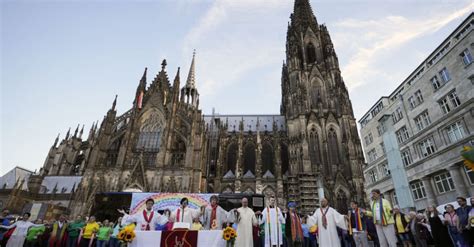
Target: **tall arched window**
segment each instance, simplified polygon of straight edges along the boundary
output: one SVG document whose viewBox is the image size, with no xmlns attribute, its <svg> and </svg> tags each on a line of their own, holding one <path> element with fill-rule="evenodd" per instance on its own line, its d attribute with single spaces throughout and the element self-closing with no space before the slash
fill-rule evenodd
<svg viewBox="0 0 474 247">
<path fill-rule="evenodd" d="M 336 208 L 339 213 L 344 214 L 348 211 L 347 210 L 349 203 L 346 194 L 341 190 L 339 190 L 336 196 Z"/>
<path fill-rule="evenodd" d="M 274 163 L 274 156 L 273 149 L 270 143 L 266 142 L 265 141 L 262 145 L 262 152 L 261 156 L 262 162 L 262 175 L 264 175 L 268 172 L 267 171 L 271 172 L 272 175 L 275 176 Z"/>
<path fill-rule="evenodd" d="M 312 128 L 309 135 L 309 151 L 311 163 L 312 167 L 315 167 L 321 163 L 320 150 L 319 136 L 315 128 Z"/>
<path fill-rule="evenodd" d="M 328 134 L 328 143 L 329 159 L 328 159 L 330 163 L 329 165 L 335 165 L 339 163 L 339 154 L 337 136 L 336 131 L 332 128 L 330 128 Z"/>
<path fill-rule="evenodd" d="M 286 144 L 281 144 L 280 152 L 281 164 L 281 169 L 282 175 L 283 175 L 288 172 L 289 164 L 289 153 L 288 148 Z"/>
<path fill-rule="evenodd" d="M 186 146 L 183 140 L 180 139 L 182 138 L 176 138 L 178 139 L 174 141 L 171 150 L 171 165 L 176 167 L 177 166 L 179 167 L 184 166 L 185 161 L 186 147 Z"/>
<path fill-rule="evenodd" d="M 244 146 L 243 159 L 243 174 L 246 174 L 249 170 L 254 176 L 255 174 L 255 165 L 256 161 L 255 146 L 253 143 L 248 143 Z"/>
<path fill-rule="evenodd" d="M 310 64 L 315 62 L 316 60 L 316 53 L 314 45 L 311 43 L 309 43 L 306 47 L 307 63 L 309 63 Z"/>
<path fill-rule="evenodd" d="M 228 171 L 232 171 L 233 174 L 235 174 L 237 159 L 238 145 L 235 143 L 231 143 L 228 147 L 227 149 L 226 166 L 224 173 L 225 175 Z"/>
</svg>

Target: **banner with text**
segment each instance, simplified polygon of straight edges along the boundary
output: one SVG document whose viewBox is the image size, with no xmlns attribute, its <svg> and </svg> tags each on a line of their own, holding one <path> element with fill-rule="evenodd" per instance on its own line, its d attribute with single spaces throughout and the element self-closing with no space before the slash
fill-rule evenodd
<svg viewBox="0 0 474 247">
<path fill-rule="evenodd" d="M 197 209 L 204 205 L 208 205 L 211 195 L 219 195 L 216 194 L 178 193 L 133 193 L 131 203 L 130 210 L 130 214 L 134 214 L 143 210 L 146 206 L 146 201 L 151 198 L 155 201 L 154 210 L 163 210 L 168 209 L 172 211 L 180 206 L 180 202 L 182 198 L 186 197 L 188 200 L 188 205 L 190 208 Z"/>
</svg>

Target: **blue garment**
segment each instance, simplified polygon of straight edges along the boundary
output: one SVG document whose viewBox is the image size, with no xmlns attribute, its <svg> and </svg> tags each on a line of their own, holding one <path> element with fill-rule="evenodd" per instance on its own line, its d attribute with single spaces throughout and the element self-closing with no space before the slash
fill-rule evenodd
<svg viewBox="0 0 474 247">
<path fill-rule="evenodd" d="M 155 228 L 155 230 L 160 231 L 165 231 L 166 229 L 166 224 L 163 225 L 157 224 Z"/>
<path fill-rule="evenodd" d="M 309 230 L 309 226 L 306 224 L 302 224 L 302 227 L 303 235 L 305 238 L 309 238 L 310 236 Z"/>
<path fill-rule="evenodd" d="M 458 217 L 460 224 L 462 227 L 466 227 L 468 224 L 469 212 L 470 212 L 472 207 L 467 205 L 464 208 L 460 207 L 456 209 L 456 213 Z"/>
</svg>

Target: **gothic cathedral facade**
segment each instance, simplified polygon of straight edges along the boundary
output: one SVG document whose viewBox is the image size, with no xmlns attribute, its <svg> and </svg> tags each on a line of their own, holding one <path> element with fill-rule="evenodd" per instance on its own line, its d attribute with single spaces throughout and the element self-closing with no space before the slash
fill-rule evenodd
<svg viewBox="0 0 474 247">
<path fill-rule="evenodd" d="M 185 84 L 181 87 L 180 73 L 179 69 L 171 82 L 168 77 L 165 59 L 161 69 L 147 86 L 147 68 L 138 84 L 132 108 L 118 116 L 116 109 L 116 99 L 100 124 L 93 124 L 87 137 L 83 138 L 83 129 L 77 128 L 74 134 L 68 133 L 63 140 L 56 139 L 39 174 L 30 176 L 28 183 L 29 193 L 42 193 L 41 182 L 49 177 L 81 177 L 80 182 L 74 185 L 68 206 L 73 214 L 89 214 L 96 193 L 117 191 L 140 192 L 234 193 L 254 193 L 277 196 L 280 204 L 285 204 L 287 199 L 296 201 L 303 212 L 308 213 L 314 210 L 323 196 L 328 198 L 333 206 L 345 213 L 350 200 L 364 201 L 363 178 L 362 167 L 364 160 L 355 120 L 348 92 L 341 75 L 337 57 L 326 26 L 318 24 L 308 0 L 295 0 L 293 13 L 288 27 L 286 45 L 286 60 L 282 67 L 281 87 L 282 91 L 281 115 L 204 115 L 199 107 L 199 97 L 195 75 L 195 58 L 194 54 Z M 62 194 L 55 186 L 55 194 Z"/>
</svg>

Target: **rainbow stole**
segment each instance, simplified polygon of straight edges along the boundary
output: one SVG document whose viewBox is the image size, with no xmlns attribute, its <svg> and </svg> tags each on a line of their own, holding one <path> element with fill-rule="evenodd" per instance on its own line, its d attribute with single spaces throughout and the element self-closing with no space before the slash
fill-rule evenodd
<svg viewBox="0 0 474 247">
<path fill-rule="evenodd" d="M 383 226 L 386 226 L 387 224 L 387 222 L 384 210 L 383 203 L 383 199 L 381 198 L 380 197 L 379 202 L 374 201 L 372 205 L 372 210 L 374 219 L 374 223 L 376 220 L 375 203 L 379 203 L 379 212 L 381 216 L 381 222 Z"/>
<path fill-rule="evenodd" d="M 271 234 L 270 213 L 269 207 L 267 207 L 267 221 L 269 232 L 269 236 L 270 246 L 272 245 Z M 278 207 L 275 206 L 276 213 L 277 231 L 277 244 L 278 244 L 280 240 L 279 239 L 279 234 L 280 228 L 278 216 Z"/>
<path fill-rule="evenodd" d="M 354 220 L 355 220 L 356 226 L 356 230 L 359 231 L 363 231 L 362 220 L 359 208 L 356 208 L 354 214 L 356 216 Z M 350 235 L 352 235 L 353 234 L 351 217 L 352 215 L 352 211 L 349 215 L 349 225 Z"/>
</svg>

